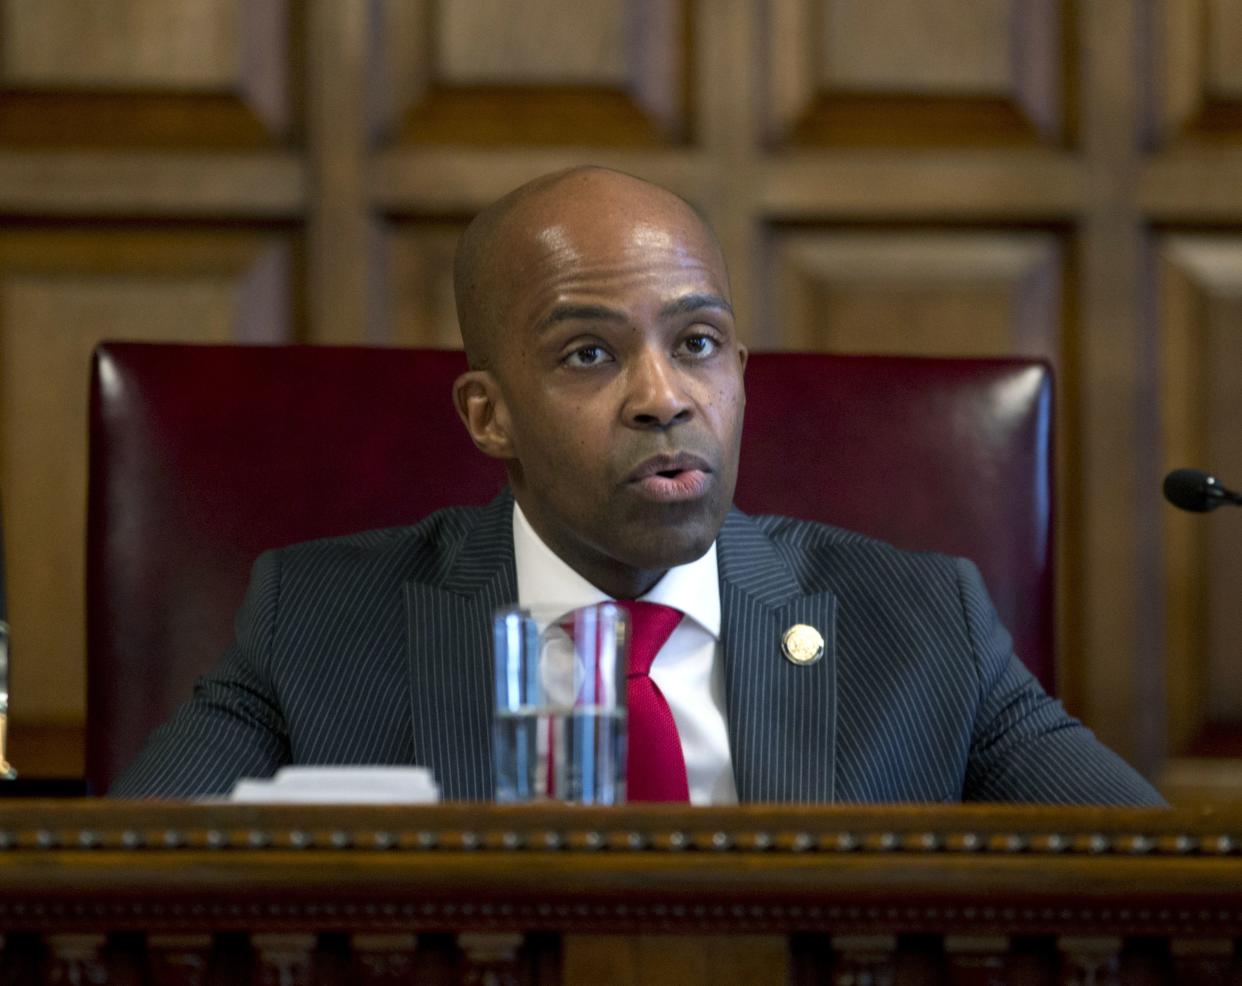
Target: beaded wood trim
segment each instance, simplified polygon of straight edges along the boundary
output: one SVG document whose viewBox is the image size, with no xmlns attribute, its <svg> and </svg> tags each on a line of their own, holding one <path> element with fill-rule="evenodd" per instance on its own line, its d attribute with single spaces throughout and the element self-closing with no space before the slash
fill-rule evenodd
<svg viewBox="0 0 1242 986">
<path fill-rule="evenodd" d="M 312 849 L 319 851 L 492 852 L 605 851 L 627 853 L 671 853 L 689 851 L 720 853 L 880 853 L 1095 856 L 1236 856 L 1242 854 L 1242 843 L 1231 834 L 1024 831 L 1016 832 L 861 830 L 655 829 L 580 827 L 481 827 L 473 829 L 320 829 L 273 827 L 174 827 L 160 828 L 44 827 L 0 830 L 0 851 L 91 849 L 134 851 Z"/>
</svg>

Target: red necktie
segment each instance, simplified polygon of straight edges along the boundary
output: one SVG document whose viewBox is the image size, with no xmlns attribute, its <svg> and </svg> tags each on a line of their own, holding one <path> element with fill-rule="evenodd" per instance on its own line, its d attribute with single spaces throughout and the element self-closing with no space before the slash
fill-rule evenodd
<svg viewBox="0 0 1242 986">
<path fill-rule="evenodd" d="M 627 679 L 628 733 L 627 773 L 627 801 L 689 802 L 689 796 L 686 769 L 679 734 L 668 702 L 649 674 L 651 664 L 682 618 L 681 611 L 665 605 L 642 601 L 618 600 L 617 604 L 629 613 L 631 638 Z"/>
</svg>

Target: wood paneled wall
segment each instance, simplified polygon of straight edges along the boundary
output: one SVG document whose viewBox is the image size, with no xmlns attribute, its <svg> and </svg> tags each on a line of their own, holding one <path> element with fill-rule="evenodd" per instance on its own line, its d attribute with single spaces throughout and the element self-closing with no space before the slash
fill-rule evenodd
<svg viewBox="0 0 1242 986">
<path fill-rule="evenodd" d="M 363 0 L 0 0 L 0 481 L 8 524 L 14 645 L 15 760 L 39 763 L 39 749 L 20 749 L 22 725 L 79 724 L 83 715 L 83 538 L 87 353 L 99 338 L 455 345 L 457 338 L 448 274 L 455 236 L 475 210 L 528 177 L 578 162 L 601 162 L 651 178 L 691 198 L 715 223 L 729 256 L 741 326 L 753 347 L 942 354 L 1040 354 L 1057 366 L 1062 679 L 1065 698 L 1109 742 L 1179 792 L 1204 782 L 1203 752 L 1242 752 L 1242 615 L 1232 596 L 1242 570 L 1242 517 L 1179 517 L 1159 501 L 1164 469 L 1198 463 L 1242 484 L 1242 442 L 1235 424 L 1242 386 L 1242 0 Z"/>
</svg>

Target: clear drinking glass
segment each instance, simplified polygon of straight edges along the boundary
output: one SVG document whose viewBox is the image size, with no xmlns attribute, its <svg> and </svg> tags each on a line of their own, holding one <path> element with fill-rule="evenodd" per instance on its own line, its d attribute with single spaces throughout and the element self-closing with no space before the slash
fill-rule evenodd
<svg viewBox="0 0 1242 986">
<path fill-rule="evenodd" d="M 626 749 L 626 677 L 629 635 L 627 613 L 611 602 L 580 608 L 560 606 L 504 607 L 494 616 L 495 688 L 494 749 L 497 800 L 502 802 L 555 801 L 609 805 L 625 803 Z"/>
</svg>

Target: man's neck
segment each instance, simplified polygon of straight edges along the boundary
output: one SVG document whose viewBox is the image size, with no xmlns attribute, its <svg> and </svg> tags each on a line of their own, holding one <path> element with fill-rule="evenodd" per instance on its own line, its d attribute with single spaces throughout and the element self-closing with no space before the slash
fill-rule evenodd
<svg viewBox="0 0 1242 986">
<path fill-rule="evenodd" d="M 587 581 L 614 599 L 637 599 L 654 587 L 664 576 L 667 570 L 651 571 L 631 568 L 610 560 L 603 560 L 594 564 L 592 559 L 576 559 L 568 557 L 558 549 L 556 545 L 544 538 L 545 543 L 571 568 Z"/>
<path fill-rule="evenodd" d="M 593 586 L 615 599 L 636 599 L 654 587 L 666 573 L 667 569 L 653 570 L 634 568 L 578 543 L 566 545 L 555 530 L 540 529 L 541 525 L 529 513 L 522 511 L 530 528 L 561 561 Z"/>
<path fill-rule="evenodd" d="M 628 569 L 623 573 L 618 573 L 616 578 L 598 582 L 588 574 L 580 572 L 587 579 L 614 599 L 637 599 L 652 589 L 665 575 L 667 571 L 649 572 L 637 572 Z"/>
<path fill-rule="evenodd" d="M 524 605 L 543 603 L 567 604 L 573 607 L 590 605 L 610 598 L 604 589 L 592 583 L 558 556 L 541 538 L 515 502 L 513 510 L 514 558 L 517 576 L 518 602 Z M 720 632 L 720 598 L 716 546 L 712 545 L 704 555 L 690 563 L 671 568 L 642 592 L 639 597 L 679 609 L 718 640 Z"/>
<path fill-rule="evenodd" d="M 542 549 L 554 556 L 559 564 L 570 570 L 596 590 L 614 599 L 636 599 L 648 592 L 663 578 L 667 570 L 649 570 L 632 568 L 596 552 L 592 552 L 579 545 L 572 546 L 578 550 L 570 550 L 550 531 L 540 530 L 541 526 L 515 502 L 515 515 L 520 518 L 529 534 L 540 544 Z"/>
</svg>

